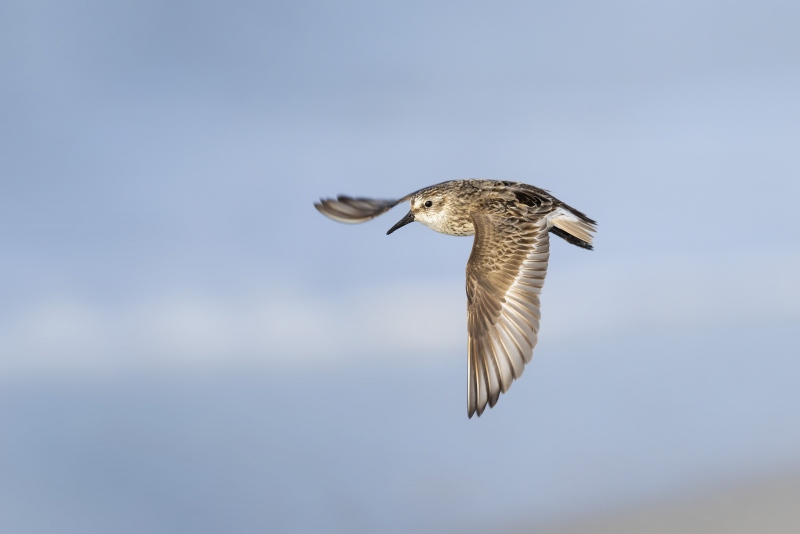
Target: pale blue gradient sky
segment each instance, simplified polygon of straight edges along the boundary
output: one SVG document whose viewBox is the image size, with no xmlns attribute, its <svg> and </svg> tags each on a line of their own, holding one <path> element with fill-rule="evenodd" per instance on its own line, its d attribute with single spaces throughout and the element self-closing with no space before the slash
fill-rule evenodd
<svg viewBox="0 0 800 534">
<path fill-rule="evenodd" d="M 545 520 L 799 465 L 800 375 L 800 263 L 796 203 L 800 189 L 800 8 L 795 2 L 545 3 L 513 2 L 296 3 L 10 2 L 0 6 L 0 384 L 0 448 L 0 517 L 14 532 L 428 531 Z M 596 251 L 589 253 L 556 241 L 545 291 L 540 345 L 526 375 L 484 418 L 467 422 L 463 271 L 471 240 L 444 237 L 415 224 L 388 237 L 383 234 L 404 212 L 402 207 L 367 225 L 348 227 L 325 220 L 311 206 L 316 197 L 341 193 L 393 197 L 442 180 L 467 177 L 520 180 L 546 188 L 600 222 Z"/>
</svg>

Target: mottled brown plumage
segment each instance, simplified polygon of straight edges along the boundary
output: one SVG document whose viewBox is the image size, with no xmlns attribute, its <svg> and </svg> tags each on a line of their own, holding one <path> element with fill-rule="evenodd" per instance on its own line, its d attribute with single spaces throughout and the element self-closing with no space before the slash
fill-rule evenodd
<svg viewBox="0 0 800 534">
<path fill-rule="evenodd" d="M 475 236 L 471 254 L 467 263 L 466 286 L 468 305 L 468 416 L 481 415 L 487 406 L 493 407 L 501 394 L 507 391 L 513 381 L 521 376 L 537 342 L 540 314 L 539 296 L 544 282 L 549 256 L 549 231 L 582 248 L 590 249 L 596 223 L 584 214 L 558 200 L 546 191 L 524 183 L 486 180 L 454 180 L 424 188 L 397 200 L 381 200 L 340 196 L 335 199 L 322 199 L 314 206 L 323 214 L 339 222 L 358 223 L 373 219 L 403 201 L 410 201 L 411 209 L 387 234 L 416 220 L 438 232 L 450 235 Z"/>
</svg>

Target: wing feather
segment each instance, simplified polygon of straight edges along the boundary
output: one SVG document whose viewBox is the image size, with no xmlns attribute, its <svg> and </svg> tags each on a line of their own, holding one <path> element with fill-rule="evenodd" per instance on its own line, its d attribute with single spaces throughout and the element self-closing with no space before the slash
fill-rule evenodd
<svg viewBox="0 0 800 534">
<path fill-rule="evenodd" d="M 344 195 L 340 195 L 335 199 L 330 198 L 322 199 L 313 205 L 319 212 L 328 217 L 339 222 L 351 224 L 363 223 L 372 219 L 386 212 L 403 200 L 390 200 L 363 198 L 356 198 Z"/>
<path fill-rule="evenodd" d="M 477 213 L 472 216 L 475 227 L 475 239 L 467 270 L 468 322 L 469 339 L 468 416 L 481 415 L 487 406 L 494 407 L 501 393 L 507 392 L 513 381 L 522 375 L 526 363 L 530 362 L 537 340 L 540 316 L 540 297 L 549 258 L 549 245 L 547 221 L 543 208 L 542 213 L 532 213 L 525 219 L 507 217 L 502 214 Z"/>
</svg>

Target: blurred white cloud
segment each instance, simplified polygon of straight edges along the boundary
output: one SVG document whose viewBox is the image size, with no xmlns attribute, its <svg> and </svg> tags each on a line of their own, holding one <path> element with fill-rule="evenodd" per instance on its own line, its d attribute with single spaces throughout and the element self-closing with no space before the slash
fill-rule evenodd
<svg viewBox="0 0 800 534">
<path fill-rule="evenodd" d="M 203 369 L 244 365 L 299 365 L 382 358 L 414 363 L 437 354 L 444 356 L 465 350 L 466 325 L 463 281 L 454 278 L 407 283 L 362 287 L 349 294 L 313 293 L 298 283 L 286 283 L 245 296 L 216 295 L 200 292 L 137 299 L 106 305 L 78 296 L 29 304 L 0 330 L 0 345 L 9 349 L 0 366 L 2 374 L 114 372 L 129 369 Z M 562 269 L 552 267 L 543 297 L 542 335 L 551 341 L 616 337 L 643 330 L 687 330 L 729 325 L 747 326 L 800 320 L 800 254 L 776 253 L 749 257 L 679 257 L 589 262 Z"/>
</svg>

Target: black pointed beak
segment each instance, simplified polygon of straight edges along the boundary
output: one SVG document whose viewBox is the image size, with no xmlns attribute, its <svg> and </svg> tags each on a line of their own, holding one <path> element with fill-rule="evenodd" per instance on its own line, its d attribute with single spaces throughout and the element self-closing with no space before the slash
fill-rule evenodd
<svg viewBox="0 0 800 534">
<path fill-rule="evenodd" d="M 391 234 L 396 230 L 414 221 L 415 219 L 414 213 L 410 210 L 405 216 L 387 231 L 387 235 Z"/>
</svg>

